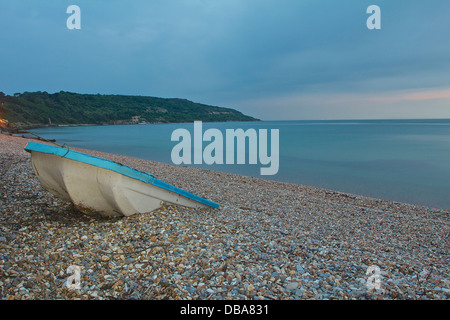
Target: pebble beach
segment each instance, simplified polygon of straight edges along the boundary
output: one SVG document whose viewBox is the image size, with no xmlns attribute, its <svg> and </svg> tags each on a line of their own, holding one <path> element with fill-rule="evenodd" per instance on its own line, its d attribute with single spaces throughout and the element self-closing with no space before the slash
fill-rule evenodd
<svg viewBox="0 0 450 320">
<path fill-rule="evenodd" d="M 371 198 L 308 186 L 285 183 L 195 168 L 177 166 L 129 157 L 77 149 L 83 152 L 106 158 L 152 174 L 159 179 L 220 204 L 220 209 L 193 209 L 177 206 L 166 206 L 153 212 L 120 218 L 106 218 L 77 212 L 70 203 L 59 200 L 41 186 L 31 167 L 30 155 L 23 149 L 29 139 L 0 134 L 0 300 L 42 300 L 52 299 L 111 300 L 120 299 L 155 300 L 164 299 L 187 300 L 227 299 L 232 300 L 322 300 L 326 299 L 349 300 L 446 300 L 450 298 L 449 211 Z M 80 270 L 80 287 L 75 289 L 67 287 L 69 266 L 78 266 Z"/>
</svg>

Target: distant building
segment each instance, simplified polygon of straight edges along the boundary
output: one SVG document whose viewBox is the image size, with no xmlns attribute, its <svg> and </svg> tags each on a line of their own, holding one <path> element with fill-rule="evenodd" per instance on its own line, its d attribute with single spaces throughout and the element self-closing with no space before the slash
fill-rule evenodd
<svg viewBox="0 0 450 320">
<path fill-rule="evenodd" d="M 140 121 L 140 117 L 142 116 L 133 116 L 131 120 L 132 123 L 139 123 Z"/>
</svg>

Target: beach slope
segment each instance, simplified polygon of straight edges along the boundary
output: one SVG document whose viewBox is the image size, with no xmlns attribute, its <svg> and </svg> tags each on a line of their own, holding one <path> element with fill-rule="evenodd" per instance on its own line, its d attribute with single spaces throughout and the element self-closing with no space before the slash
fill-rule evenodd
<svg viewBox="0 0 450 320">
<path fill-rule="evenodd" d="M 220 209 L 194 209 L 170 206 L 145 214 L 121 218 L 105 218 L 85 215 L 75 211 L 70 203 L 62 202 L 43 189 L 32 171 L 29 154 L 23 150 L 27 139 L 0 134 L 0 299 L 302 299 L 449 299 L 449 211 L 416 206 L 353 195 L 312 187 L 271 181 L 195 168 L 175 166 L 128 157 L 85 150 L 80 151 L 103 157 L 154 174 L 157 178 L 220 204 Z M 73 274 L 67 273 L 68 266 L 77 266 L 81 269 L 79 289 L 68 288 L 66 280 Z"/>
</svg>

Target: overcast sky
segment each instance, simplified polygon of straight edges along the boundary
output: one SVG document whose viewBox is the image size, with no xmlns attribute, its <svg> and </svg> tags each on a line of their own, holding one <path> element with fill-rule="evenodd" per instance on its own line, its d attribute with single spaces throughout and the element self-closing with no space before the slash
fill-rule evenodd
<svg viewBox="0 0 450 320">
<path fill-rule="evenodd" d="M 0 90 L 8 94 L 27 91 L 40 91 L 138 95 L 185 98 L 197 102 L 233 108 L 263 120 L 400 118 L 450 118 L 450 0 L 419 1 L 393 0 L 170 0 L 96 1 L 91 0 L 51 1 L 0 0 Z M 81 30 L 69 30 L 66 25 L 68 5 L 77 4 L 81 10 Z M 381 30 L 369 30 L 365 24 L 370 15 L 365 11 L 373 3 L 381 8 Z"/>
</svg>

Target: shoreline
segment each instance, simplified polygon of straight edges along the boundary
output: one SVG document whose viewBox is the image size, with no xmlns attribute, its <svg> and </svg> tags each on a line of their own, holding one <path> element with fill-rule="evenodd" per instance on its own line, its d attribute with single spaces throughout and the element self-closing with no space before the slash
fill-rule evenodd
<svg viewBox="0 0 450 320">
<path fill-rule="evenodd" d="M 377 203 L 384 202 L 388 202 L 394 205 L 402 205 L 418 207 L 438 212 L 442 211 L 450 213 L 450 209 L 442 208 L 393 200 L 378 198 L 360 194 L 347 192 L 331 189 L 315 186 L 307 185 L 284 181 L 267 179 L 222 171 L 218 171 L 205 168 L 191 167 L 183 165 L 178 166 L 176 165 L 150 160 L 138 158 L 131 156 L 117 154 L 104 152 L 88 149 L 74 147 L 70 149 L 115 161 L 125 164 L 129 162 L 131 167 L 136 161 L 153 163 L 159 166 L 165 166 L 177 168 L 181 168 L 199 170 L 210 172 L 211 174 L 222 173 L 225 175 L 237 176 L 241 179 L 256 179 L 261 183 L 268 182 L 271 184 L 279 184 L 288 186 L 290 185 L 312 189 L 317 189 L 316 192 L 320 192 L 324 194 L 351 199 L 361 199 Z M 3 133 L 3 135 L 23 140 L 21 144 L 25 147 L 26 143 L 30 142 L 30 141 L 39 143 L 52 144 L 52 142 L 56 142 L 56 140 L 41 140 L 41 138 L 20 136 Z M 0 132 L 0 141 L 2 136 Z M 77 126 L 84 126 L 82 125 L 74 125 Z M 137 169 L 144 172 L 144 170 Z"/>
<path fill-rule="evenodd" d="M 218 210 L 200 210 L 171 206 L 148 213 L 125 218 L 111 219 L 87 216 L 74 211 L 69 203 L 62 202 L 43 189 L 31 169 L 29 154 L 22 150 L 28 139 L 0 134 L 1 187 L 0 206 L 0 263 L 1 299 L 277 299 L 286 300 L 316 299 L 446 299 L 450 298 L 449 277 L 449 211 L 354 195 L 320 188 L 262 179 L 190 167 L 182 167 L 129 157 L 81 149 L 76 150 L 113 160 L 150 173 L 169 183 L 220 204 Z M 77 291 L 64 287 L 68 265 L 79 265 L 82 269 L 81 289 Z M 367 287 L 367 268 L 372 265 L 380 267 L 381 289 L 373 291 Z"/>
<path fill-rule="evenodd" d="M 359 197 L 369 199 L 376 201 L 388 201 L 397 204 L 409 205 L 433 209 L 438 211 L 442 210 L 446 211 L 450 211 L 450 207 L 441 206 L 433 206 L 431 203 L 429 204 L 418 202 L 414 203 L 406 200 L 395 199 L 393 196 L 391 199 L 380 196 L 354 192 L 336 189 L 330 187 L 298 183 L 287 180 L 279 180 L 275 178 L 270 178 L 273 176 L 267 176 L 264 178 L 261 176 L 250 175 L 235 173 L 231 173 L 226 171 L 204 168 L 206 167 L 193 167 L 194 168 L 215 172 L 229 173 L 233 175 L 237 175 L 243 178 L 255 178 L 264 181 L 277 182 L 312 188 L 316 188 L 330 194 L 340 195 L 344 197 L 348 197 L 352 198 Z M 9 133 L 3 133 L 4 135 L 9 136 L 26 139 L 32 139 L 39 143 L 44 143 L 48 142 L 57 144 L 57 140 L 53 139 L 49 140 L 38 136 L 35 137 Z M 85 149 L 81 147 L 73 147 L 73 149 L 86 153 L 97 153 L 100 157 L 104 157 L 108 158 L 109 154 L 113 155 L 133 158 L 133 156 L 120 155 L 112 153 L 102 152 L 91 149 Z M 142 158 L 143 159 L 137 158 L 140 160 L 167 164 L 176 167 L 188 167 L 190 166 L 182 165 L 178 166 L 171 163 L 154 161 Z M 76 126 L 105 126 L 93 124 L 91 125 L 88 124 L 84 125 L 73 125 Z M 61 125 L 58 127 L 66 127 L 66 125 Z M 120 125 L 126 125 L 125 123 Z"/>
<path fill-rule="evenodd" d="M 401 123 L 389 123 L 396 120 L 375 120 L 348 124 L 349 120 L 328 124 L 327 120 L 318 124 L 313 121 L 280 121 L 269 121 L 260 125 L 260 129 L 267 128 L 277 129 L 289 134 L 281 140 L 282 148 L 287 148 L 278 157 L 269 162 L 272 169 L 277 161 L 279 170 L 275 175 L 261 175 L 264 165 L 256 159 L 256 165 L 252 165 L 246 158 L 242 165 L 225 165 L 227 161 L 220 150 L 216 148 L 222 158 L 211 165 L 203 163 L 197 164 L 190 158 L 191 166 L 244 175 L 265 179 L 318 187 L 344 193 L 446 210 L 450 210 L 450 202 L 445 191 L 450 186 L 445 177 L 450 174 L 449 169 L 444 160 L 450 156 L 445 150 L 444 140 L 437 137 L 447 129 L 435 124 L 450 125 L 447 119 L 434 119 L 430 122 L 426 119 L 417 123 L 410 123 L 410 119 L 403 119 L 406 125 L 425 130 L 422 134 L 430 134 L 427 139 L 433 138 L 434 143 L 427 145 L 422 138 L 410 140 L 415 145 L 402 144 L 402 139 L 412 138 L 403 135 L 409 128 L 401 127 Z M 44 136 L 58 139 L 62 144 L 67 138 L 78 140 L 71 143 L 75 147 L 114 153 L 119 152 L 124 155 L 136 156 L 146 159 L 159 161 L 170 164 L 182 161 L 172 152 L 183 144 L 170 141 L 170 131 L 175 131 L 177 125 L 161 124 L 161 132 L 158 125 L 140 126 L 112 127 L 96 126 L 73 128 L 53 128 L 30 130 Z M 241 125 L 237 122 L 228 126 L 225 122 L 216 126 L 212 124 L 202 126 L 204 133 L 210 128 L 220 128 L 224 139 L 226 128 L 235 129 L 244 128 L 246 136 L 244 156 L 248 157 L 249 143 L 256 146 L 257 140 L 251 142 L 248 129 L 254 130 L 257 123 L 253 122 Z M 359 130 L 359 125 L 363 126 L 366 137 L 352 138 L 346 141 L 339 135 L 326 137 L 329 133 L 320 126 L 325 124 L 323 128 L 345 132 Z M 388 125 L 391 137 L 382 134 L 374 145 L 366 145 L 362 139 L 371 139 L 371 135 L 376 133 L 379 126 Z M 129 137 L 125 134 L 128 129 L 133 131 L 133 144 L 145 147 L 141 150 L 126 145 Z M 318 138 L 326 144 L 332 142 L 328 151 L 322 150 L 314 143 Z M 418 151 L 422 148 L 428 148 L 442 157 L 431 157 Z M 305 143 L 301 143 L 288 137 L 294 133 L 304 135 Z M 106 138 L 111 134 L 125 144 L 119 150 L 114 140 Z M 179 127 L 187 129 L 193 138 L 192 122 Z M 91 138 L 100 133 L 105 135 L 105 142 Z M 370 151 L 370 154 L 359 153 L 351 154 L 360 149 Z M 147 139 L 147 133 L 158 139 Z M 158 148 L 157 155 L 150 148 Z M 237 130 L 237 141 L 242 138 Z M 388 154 L 382 150 L 388 146 Z M 203 141 L 202 148 L 209 144 Z M 77 134 L 83 136 L 80 141 Z M 213 144 L 209 143 L 210 151 Z M 296 148 L 302 149 L 297 153 Z M 385 138 L 385 144 L 381 144 Z"/>
<path fill-rule="evenodd" d="M 40 124 L 22 125 L 18 125 L 17 130 L 24 129 L 24 130 L 37 129 L 45 128 L 66 127 L 92 126 L 110 126 L 133 125 L 146 125 L 169 124 L 189 124 L 193 122 L 151 122 L 139 123 L 125 122 L 123 123 L 117 123 L 85 124 Z M 205 123 L 215 123 L 220 122 L 218 123 L 233 122 L 260 122 L 263 120 L 231 120 L 229 121 L 202 121 Z M 12 126 L 17 126 L 13 123 L 11 123 Z"/>
</svg>

